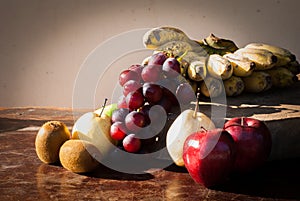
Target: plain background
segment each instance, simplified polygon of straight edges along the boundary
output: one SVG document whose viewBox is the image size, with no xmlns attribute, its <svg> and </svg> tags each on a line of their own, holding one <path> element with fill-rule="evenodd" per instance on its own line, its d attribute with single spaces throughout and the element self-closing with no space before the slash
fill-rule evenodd
<svg viewBox="0 0 300 201">
<path fill-rule="evenodd" d="M 0 107 L 46 106 L 65 107 L 72 107 L 72 97 L 75 80 L 82 64 L 93 49 L 105 41 L 117 35 L 134 29 L 149 28 L 166 25 L 178 27 L 193 39 L 201 39 L 212 33 L 218 36 L 234 40 L 239 47 L 251 42 L 264 42 L 280 46 L 291 50 L 296 56 L 300 54 L 300 14 L 299 10 L 300 1 L 296 0 L 213 0 L 187 0 L 183 1 L 139 0 L 116 1 L 112 0 L 25 0 L 0 0 L 0 64 L 1 68 L 0 79 Z M 99 86 L 99 91 L 112 91 L 112 86 Z"/>
</svg>

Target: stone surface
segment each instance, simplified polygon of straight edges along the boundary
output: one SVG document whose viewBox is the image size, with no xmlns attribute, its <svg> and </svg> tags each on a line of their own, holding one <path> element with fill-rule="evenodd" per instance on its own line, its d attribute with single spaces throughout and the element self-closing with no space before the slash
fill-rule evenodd
<svg viewBox="0 0 300 201">
<path fill-rule="evenodd" d="M 184 168 L 180 168 L 173 165 L 162 170 L 153 171 L 143 174 L 127 174 L 114 171 L 104 166 L 100 166 L 96 171 L 88 174 L 76 174 L 66 170 L 58 164 L 53 165 L 43 164 L 38 158 L 35 151 L 34 142 L 37 131 L 44 122 L 50 120 L 62 120 L 71 129 L 75 118 L 83 112 L 76 112 L 74 118 L 72 109 L 52 108 L 0 108 L 0 200 L 6 201 L 15 200 L 125 200 L 181 200 L 292 200 L 300 200 L 300 172 L 299 137 L 300 133 L 299 104 L 298 99 L 300 95 L 299 86 L 287 90 L 267 92 L 263 95 L 247 95 L 236 98 L 227 98 L 227 105 L 217 105 L 221 108 L 226 108 L 226 119 L 236 116 L 252 116 L 264 120 L 271 129 L 275 146 L 272 150 L 272 160 L 268 161 L 262 168 L 248 175 L 233 176 L 231 180 L 224 185 L 210 189 L 204 188 L 194 182 Z M 211 105 L 203 103 L 199 109 L 209 114 Z"/>
</svg>

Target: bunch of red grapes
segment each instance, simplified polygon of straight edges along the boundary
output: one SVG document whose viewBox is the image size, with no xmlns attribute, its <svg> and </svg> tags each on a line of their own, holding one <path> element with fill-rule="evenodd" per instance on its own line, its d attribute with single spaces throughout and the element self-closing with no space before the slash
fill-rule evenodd
<svg viewBox="0 0 300 201">
<path fill-rule="evenodd" d="M 123 88 L 123 93 L 118 102 L 118 108 L 112 113 L 112 125 L 110 131 L 111 137 L 119 142 L 120 147 L 126 151 L 132 153 L 140 153 L 143 147 L 147 147 L 154 151 L 153 142 L 158 141 L 158 137 L 162 137 L 162 132 L 165 130 L 171 115 L 179 115 L 181 105 L 188 104 L 195 99 L 195 93 L 189 83 L 180 76 L 181 67 L 180 63 L 175 57 L 168 57 L 163 51 L 152 55 L 145 65 L 136 64 L 131 66 L 127 69 L 122 71 L 119 76 L 119 83 Z M 161 147 L 165 146 L 161 144 Z"/>
</svg>

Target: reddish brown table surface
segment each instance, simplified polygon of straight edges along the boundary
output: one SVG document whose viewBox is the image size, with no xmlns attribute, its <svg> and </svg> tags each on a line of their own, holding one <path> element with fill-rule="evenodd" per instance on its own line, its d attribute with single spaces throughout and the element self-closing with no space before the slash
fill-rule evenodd
<svg viewBox="0 0 300 201">
<path fill-rule="evenodd" d="M 208 189 L 194 182 L 185 169 L 176 167 L 173 165 L 162 170 L 156 171 L 152 173 L 138 174 L 128 174 L 117 172 L 102 166 L 93 173 L 87 174 L 76 174 L 66 170 L 59 165 L 51 165 L 43 164 L 37 157 L 35 150 L 34 142 L 37 130 L 46 120 L 60 120 L 66 123 L 71 128 L 73 124 L 73 114 L 71 109 L 51 108 L 35 108 L 4 108 L 0 109 L 0 200 L 6 201 L 13 200 L 126 200 L 212 200 L 295 200 L 300 199 L 300 158 L 271 161 L 266 163 L 262 168 L 250 174 L 233 178 L 225 185 L 212 189 Z"/>
</svg>

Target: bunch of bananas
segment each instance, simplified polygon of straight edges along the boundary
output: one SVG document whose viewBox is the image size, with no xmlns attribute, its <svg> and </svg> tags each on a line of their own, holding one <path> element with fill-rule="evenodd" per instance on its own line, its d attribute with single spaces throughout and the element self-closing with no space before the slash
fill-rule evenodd
<svg viewBox="0 0 300 201">
<path fill-rule="evenodd" d="M 206 97 L 216 97 L 224 93 L 228 96 L 236 96 L 244 92 L 259 93 L 274 87 L 282 88 L 290 86 L 299 79 L 295 76 L 300 73 L 300 66 L 295 56 L 289 50 L 276 46 L 263 43 L 251 43 L 239 49 L 236 44 L 231 40 L 217 37 L 212 34 L 201 40 L 194 40 L 188 37 L 182 30 L 172 27 L 158 27 L 150 30 L 144 35 L 143 40 L 145 47 L 154 51 L 154 53 L 159 52 L 164 52 L 170 56 L 177 57 L 180 62 L 182 67 L 181 74 L 191 85 L 195 91 L 195 94 L 199 92 Z"/>
</svg>

